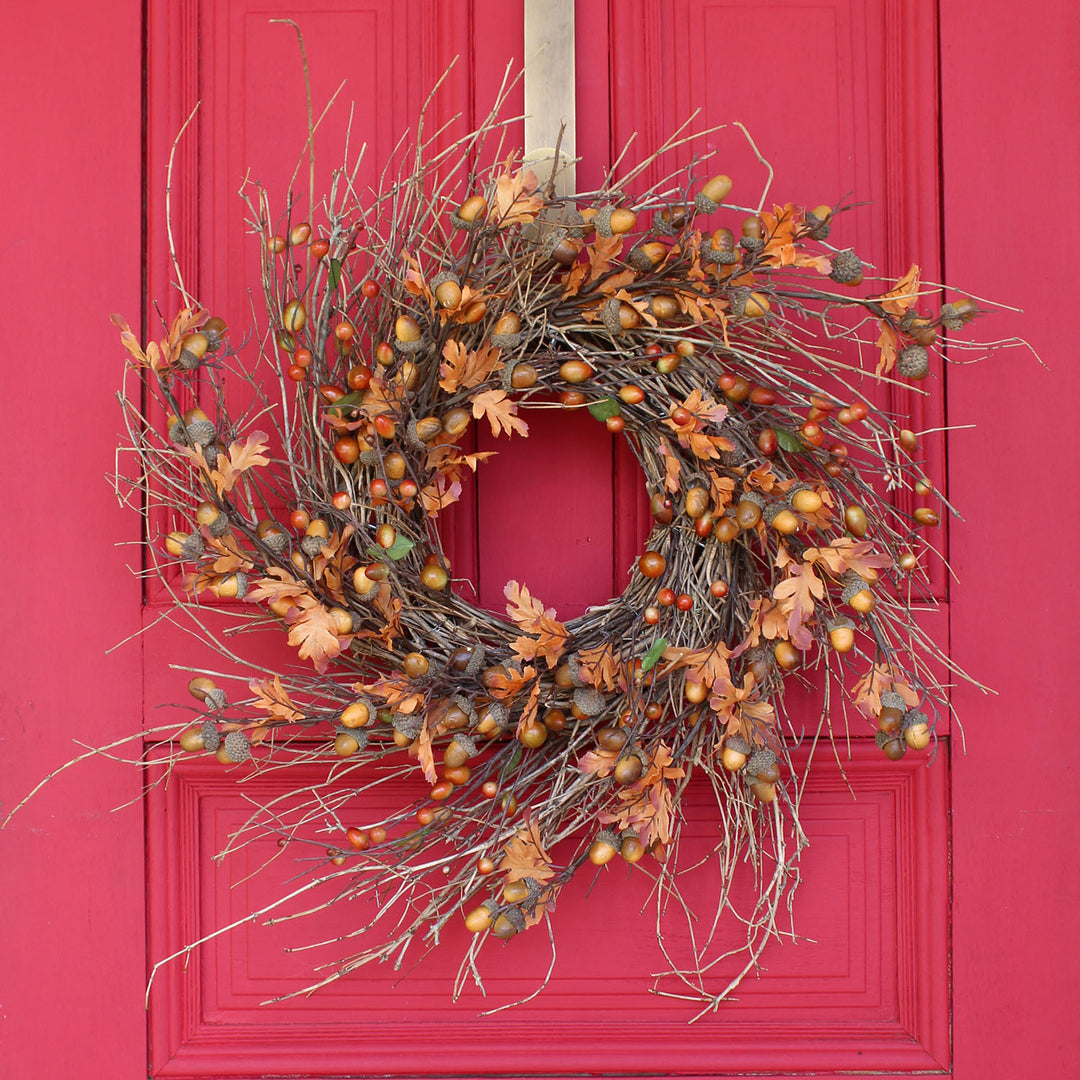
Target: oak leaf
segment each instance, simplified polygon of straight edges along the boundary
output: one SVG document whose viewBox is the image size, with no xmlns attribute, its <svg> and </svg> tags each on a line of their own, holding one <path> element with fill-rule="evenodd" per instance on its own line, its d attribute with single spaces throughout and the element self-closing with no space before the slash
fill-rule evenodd
<svg viewBox="0 0 1080 1080">
<path fill-rule="evenodd" d="M 491 389 L 477 394 L 471 399 L 473 416 L 478 419 L 486 416 L 490 424 L 493 436 L 499 436 L 504 430 L 509 437 L 515 431 L 524 436 L 528 436 L 528 424 L 517 415 L 518 409 L 516 402 L 509 398 L 503 389 Z"/>
<path fill-rule="evenodd" d="M 431 734 L 426 716 L 422 724 L 417 741 L 417 756 L 426 780 L 431 784 L 435 784 L 438 779 L 438 775 L 435 763 Z"/>
<path fill-rule="evenodd" d="M 343 640 L 352 640 L 347 634 L 339 636 L 334 618 L 326 607 L 318 602 L 305 607 L 291 619 L 287 642 L 297 649 L 301 659 L 310 659 L 319 673 L 324 671 L 331 660 L 340 654 Z"/>
<path fill-rule="evenodd" d="M 521 169 L 511 175 L 508 168 L 496 180 L 495 196 L 489 219 L 497 223 L 499 227 L 504 227 L 517 223 L 523 224 L 533 221 L 537 212 L 544 204 L 543 196 L 534 194 L 538 186 L 537 178 L 531 170 Z"/>
<path fill-rule="evenodd" d="M 503 367 L 499 349 L 485 344 L 475 351 L 467 351 L 456 339 L 449 339 L 444 346 L 442 354 L 445 362 L 440 365 L 440 386 L 444 391 L 451 393 L 459 389 L 471 389 L 483 383 L 489 375 Z"/>
<path fill-rule="evenodd" d="M 271 680 L 249 681 L 249 687 L 256 698 L 255 707 L 266 711 L 270 719 L 286 722 L 300 721 L 304 719 L 304 714 L 293 702 L 283 686 L 280 678 L 276 673 Z"/>
<path fill-rule="evenodd" d="M 526 587 L 511 579 L 504 588 L 504 594 L 507 600 L 506 610 L 513 622 L 528 635 L 517 638 L 511 645 L 515 654 L 525 661 L 543 658 L 549 669 L 555 666 L 565 647 L 569 635 L 567 629 L 556 617 L 555 609 L 545 608 L 542 602 L 532 596 Z"/>
<path fill-rule="evenodd" d="M 544 847 L 537 823 L 532 817 L 526 816 L 524 825 L 503 848 L 504 856 L 500 863 L 499 870 L 507 874 L 507 882 L 531 878 L 539 883 L 543 883 L 553 877 L 555 872 L 550 863 L 550 858 Z"/>
</svg>

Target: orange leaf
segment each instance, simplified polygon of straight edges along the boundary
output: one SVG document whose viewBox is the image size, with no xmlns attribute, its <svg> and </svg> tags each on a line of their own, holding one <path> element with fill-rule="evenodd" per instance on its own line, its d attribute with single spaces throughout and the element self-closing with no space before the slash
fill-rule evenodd
<svg viewBox="0 0 1080 1080">
<path fill-rule="evenodd" d="M 251 468 L 269 464 L 269 458 L 264 455 L 268 445 L 266 441 L 267 437 L 263 432 L 256 431 L 243 443 L 236 441 L 230 445 L 227 459 L 219 454 L 217 458 L 217 467 L 208 473 L 220 497 L 232 490 L 243 472 Z"/>
<path fill-rule="evenodd" d="M 431 735 L 426 717 L 425 716 L 417 741 L 417 756 L 425 777 L 429 783 L 433 784 L 439 779 L 434 759 Z"/>
<path fill-rule="evenodd" d="M 304 713 L 295 706 L 282 684 L 279 676 L 275 674 L 272 680 L 251 681 L 248 686 L 256 697 L 255 707 L 266 710 L 270 719 L 288 722 L 304 720 Z"/>
<path fill-rule="evenodd" d="M 523 661 L 543 657 L 549 669 L 555 666 L 564 649 L 568 636 L 565 626 L 557 619 L 555 609 L 546 609 L 540 601 L 531 596 L 527 587 L 510 580 L 503 590 L 507 600 L 506 611 L 516 625 L 532 637 L 519 637 L 510 646 Z"/>
<path fill-rule="evenodd" d="M 321 604 L 315 604 L 304 609 L 292 619 L 288 635 L 288 644 L 297 648 L 300 659 L 311 659 L 316 669 L 320 672 L 324 671 L 329 661 L 341 653 L 341 641 L 349 638 L 339 638 L 336 628 L 336 622 L 326 607 Z"/>
<path fill-rule="evenodd" d="M 509 398 L 503 389 L 491 389 L 476 395 L 471 399 L 473 415 L 477 419 L 486 416 L 491 426 L 492 434 L 496 437 L 504 431 L 510 436 L 515 431 L 524 436 L 528 436 L 528 427 L 525 421 L 517 416 L 517 403 Z"/>
<path fill-rule="evenodd" d="M 504 847 L 504 856 L 499 866 L 500 871 L 506 872 L 508 882 L 530 878 L 542 883 L 554 876 L 554 870 L 551 866 L 548 854 L 544 848 L 537 824 L 533 818 L 526 816 L 525 824 Z"/>
<path fill-rule="evenodd" d="M 528 223 L 535 219 L 536 213 L 544 204 L 543 196 L 533 194 L 538 186 L 537 178 L 531 170 L 522 169 L 511 176 L 508 169 L 497 178 L 494 204 L 489 217 L 502 228 L 515 223 Z"/>
<path fill-rule="evenodd" d="M 491 373 L 503 367 L 500 357 L 500 350 L 484 344 L 474 352 L 467 351 L 453 338 L 446 342 L 443 351 L 444 363 L 440 365 L 440 387 L 448 393 L 461 389 L 472 389 L 484 382 Z"/>
<path fill-rule="evenodd" d="M 608 691 L 615 690 L 617 683 L 616 678 L 620 656 L 613 644 L 609 642 L 593 648 L 580 650 L 576 657 L 582 677 L 598 689 Z"/>
</svg>

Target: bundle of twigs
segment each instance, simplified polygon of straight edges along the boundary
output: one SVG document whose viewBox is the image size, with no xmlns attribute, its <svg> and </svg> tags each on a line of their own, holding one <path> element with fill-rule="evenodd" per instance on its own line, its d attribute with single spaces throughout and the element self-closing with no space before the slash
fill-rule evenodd
<svg viewBox="0 0 1080 1080">
<path fill-rule="evenodd" d="M 346 168 L 335 172 L 321 224 L 273 217 L 264 191 L 249 197 L 269 324 L 256 365 L 231 352 L 224 323 L 189 305 L 161 343 L 143 347 L 121 326 L 151 404 L 134 391 L 120 395 L 137 464 L 133 480 L 157 522 L 163 507 L 174 531 L 148 537 L 153 570 L 169 583 L 184 575 L 175 602 L 230 660 L 235 646 L 206 628 L 206 597 L 231 598 L 237 625 L 278 625 L 298 652 L 298 665 L 251 679 L 251 695 L 232 702 L 208 675 L 190 683 L 203 714 L 177 734 L 181 749 L 263 769 L 332 761 L 337 794 L 299 781 L 289 793 L 313 809 L 287 824 L 277 805 L 258 808 L 237 842 L 268 832 L 326 853 L 311 881 L 337 880 L 339 901 L 375 894 L 397 914 L 374 926 L 325 981 L 374 960 L 399 962 L 411 942 L 436 940 L 447 919 L 464 917 L 477 936 L 461 972 L 478 976 L 474 955 L 489 937 L 510 938 L 549 916 L 562 887 L 583 867 L 642 860 L 674 888 L 681 799 L 694 773 L 706 776 L 716 797 L 720 909 L 739 862 L 755 861 L 760 901 L 746 917 L 745 966 L 718 989 L 674 963 L 690 995 L 713 1007 L 752 967 L 771 933 L 804 841 L 783 702 L 792 671 L 818 667 L 826 685 L 866 715 L 887 758 L 927 749 L 948 696 L 932 670 L 953 670 L 920 628 L 910 602 L 937 509 L 898 510 L 890 493 L 907 486 L 928 495 L 914 434 L 858 398 L 857 379 L 921 381 L 943 330 L 958 330 L 978 309 L 965 297 L 929 313 L 916 266 L 897 284 L 859 287 L 866 269 L 854 252 L 829 245 L 835 211 L 786 205 L 759 213 L 729 204 L 730 179 L 694 167 L 634 195 L 639 170 L 568 198 L 502 153 L 505 124 L 493 115 L 475 133 L 436 153 L 421 133 L 408 167 L 364 201 Z M 506 619 L 461 597 L 439 533 L 440 516 L 485 457 L 468 449 L 474 424 L 506 437 L 527 437 L 527 406 L 582 408 L 628 439 L 640 462 L 655 524 L 623 594 L 565 624 L 521 583 L 508 582 Z M 422 771 L 428 793 L 371 823 L 344 818 L 349 792 Z M 869 327 L 876 371 L 863 371 L 852 348 Z M 304 828 L 342 809 L 336 841 Z M 232 416 L 226 401 L 241 381 L 252 405 Z M 163 428 L 150 422 L 155 399 L 169 416 Z"/>
</svg>

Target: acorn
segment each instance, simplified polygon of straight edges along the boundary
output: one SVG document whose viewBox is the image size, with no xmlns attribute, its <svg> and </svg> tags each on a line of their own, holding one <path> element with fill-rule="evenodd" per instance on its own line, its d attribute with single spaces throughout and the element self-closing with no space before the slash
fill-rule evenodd
<svg viewBox="0 0 1080 1080">
<path fill-rule="evenodd" d="M 650 298 L 650 313 L 658 320 L 664 322 L 677 318 L 680 312 L 680 307 L 676 297 L 669 293 L 662 293 Z"/>
<path fill-rule="evenodd" d="M 941 324 L 948 330 L 957 331 L 966 323 L 970 321 L 978 314 L 978 307 L 976 302 L 969 298 L 963 297 L 941 306 L 940 317 Z"/>
<path fill-rule="evenodd" d="M 226 734 L 221 748 L 230 763 L 240 763 L 251 757 L 251 748 L 250 743 L 245 733 L 241 731 L 233 731 Z"/>
<path fill-rule="evenodd" d="M 905 701 L 900 694 L 893 692 L 887 692 L 881 695 L 881 707 L 875 719 L 880 732 L 887 733 L 892 738 L 896 738 L 900 731 L 903 718 L 907 708 Z"/>
<path fill-rule="evenodd" d="M 788 498 L 793 509 L 801 514 L 807 515 L 815 513 L 823 507 L 823 501 L 821 495 L 812 487 L 808 485 L 798 485 L 789 492 Z"/>
<path fill-rule="evenodd" d="M 442 426 L 444 432 L 454 439 L 464 433 L 471 421 L 471 414 L 468 409 L 458 406 L 448 410 L 442 417 Z"/>
<path fill-rule="evenodd" d="M 751 791 L 760 802 L 767 804 L 774 801 L 776 792 L 776 786 L 774 782 L 758 781 L 750 783 Z"/>
<path fill-rule="evenodd" d="M 505 312 L 498 319 L 490 339 L 492 345 L 501 349 L 508 349 L 516 347 L 522 341 L 520 316 L 513 312 Z"/>
<path fill-rule="evenodd" d="M 284 530 L 272 519 L 263 519 L 256 525 L 256 536 L 266 547 L 277 555 L 288 545 L 288 537 Z"/>
<path fill-rule="evenodd" d="M 346 758 L 355 754 L 360 750 L 359 740 L 355 738 L 353 733 L 348 731 L 340 731 L 335 735 L 334 746 L 335 753 L 340 757 Z"/>
<path fill-rule="evenodd" d="M 178 359 L 179 365 L 186 370 L 191 370 L 198 367 L 207 353 L 210 349 L 210 342 L 208 336 L 200 331 L 183 336 L 180 341 L 180 351 Z"/>
<path fill-rule="evenodd" d="M 444 309 L 452 309 L 458 307 L 461 301 L 462 294 L 459 279 L 455 273 L 448 271 L 441 271 L 431 280 L 430 288 L 439 306 Z"/>
<path fill-rule="evenodd" d="M 439 435 L 443 429 L 443 423 L 437 416 L 429 415 L 409 423 L 409 433 L 422 445 L 427 444 Z"/>
<path fill-rule="evenodd" d="M 203 553 L 205 549 L 205 545 L 200 533 L 186 533 L 182 531 L 172 531 L 165 537 L 165 548 L 169 554 L 187 561 L 197 560 Z"/>
<path fill-rule="evenodd" d="M 202 733 L 201 726 L 188 729 L 181 733 L 179 740 L 180 745 L 183 750 L 187 752 L 198 752 L 206 749 L 205 742 Z"/>
<path fill-rule="evenodd" d="M 690 518 L 695 519 L 705 513 L 711 506 L 711 496 L 708 489 L 700 485 L 695 485 L 686 492 L 684 503 L 684 511 Z"/>
<path fill-rule="evenodd" d="M 848 653 L 854 648 L 855 636 L 855 625 L 852 620 L 844 616 L 840 616 L 830 620 L 828 624 L 828 633 L 831 646 L 838 653 Z"/>
<path fill-rule="evenodd" d="M 572 700 L 574 708 L 586 717 L 601 715 L 606 706 L 606 701 L 603 694 L 592 686 L 583 686 L 577 688 L 574 692 Z"/>
<path fill-rule="evenodd" d="M 778 640 L 773 647 L 774 658 L 778 666 L 784 670 L 789 671 L 796 669 L 802 663 L 802 656 L 798 649 L 788 640 Z"/>
<path fill-rule="evenodd" d="M 909 344 L 902 349 L 897 360 L 896 370 L 901 376 L 915 380 L 922 380 L 929 372 L 929 358 L 927 349 L 923 346 L 918 344 Z"/>
<path fill-rule="evenodd" d="M 901 759 L 907 750 L 904 742 L 889 732 L 879 731 L 875 736 L 875 743 L 885 754 L 891 760 L 896 761 Z"/>
<path fill-rule="evenodd" d="M 642 859 L 646 850 L 640 839 L 635 832 L 629 830 L 622 833 L 619 850 L 619 854 L 625 862 L 632 864 L 636 863 Z"/>
<path fill-rule="evenodd" d="M 746 763 L 745 772 L 750 777 L 755 777 L 763 781 L 771 783 L 776 781 L 779 777 L 779 764 L 777 756 L 771 749 L 764 747 L 753 752 Z"/>
<path fill-rule="evenodd" d="M 394 344 L 398 351 L 405 353 L 412 353 L 418 351 L 423 346 L 423 335 L 420 325 L 412 315 L 402 314 L 395 319 L 395 339 Z"/>
<path fill-rule="evenodd" d="M 205 526 L 212 537 L 219 538 L 229 531 L 229 518 L 217 506 L 208 502 L 201 502 L 196 510 L 196 519 L 199 524 Z"/>
<path fill-rule="evenodd" d="M 763 250 L 765 243 L 763 237 L 752 235 L 748 235 L 744 234 L 739 241 L 739 246 L 745 252 L 752 255 L 758 253 Z"/>
<path fill-rule="evenodd" d="M 841 593 L 841 601 L 861 614 L 867 614 L 872 610 L 876 602 L 873 594 L 867 583 L 856 574 L 851 576 L 845 575 L 845 583 Z"/>
<path fill-rule="evenodd" d="M 724 768 L 730 772 L 737 772 L 745 765 L 752 750 L 751 744 L 740 735 L 731 735 L 724 740 L 721 760 Z"/>
<path fill-rule="evenodd" d="M 862 283 L 863 277 L 863 263 L 853 250 L 849 249 L 838 253 L 832 259 L 830 278 L 837 283 L 854 287 Z"/>
<path fill-rule="evenodd" d="M 685 225 L 688 213 L 688 207 L 684 205 L 671 205 L 660 210 L 654 214 L 653 223 L 658 232 L 668 235 L 673 235 L 681 230 Z"/>
<path fill-rule="evenodd" d="M 588 857 L 590 862 L 599 867 L 607 864 L 617 855 L 621 846 L 621 841 L 616 833 L 608 829 L 603 829 L 597 834 L 588 851 Z"/>
<path fill-rule="evenodd" d="M 242 571 L 235 571 L 219 578 L 210 588 L 215 595 L 223 599 L 242 599 L 247 593 L 249 586 L 248 576 Z"/>
<path fill-rule="evenodd" d="M 189 682 L 188 687 L 188 691 L 191 696 L 200 702 L 204 702 L 211 693 L 217 688 L 215 682 L 207 676 L 195 676 Z"/>
<path fill-rule="evenodd" d="M 635 225 L 637 216 L 634 212 L 624 208 L 617 208 L 607 203 L 597 213 L 593 219 L 593 224 L 598 235 L 605 238 L 610 238 L 630 231 Z"/>
<path fill-rule="evenodd" d="M 494 936 L 503 939 L 509 939 L 525 929 L 526 925 L 524 914 L 515 906 L 510 906 L 502 909 L 492 924 L 491 931 Z"/>
<path fill-rule="evenodd" d="M 621 310 L 623 305 L 621 301 L 614 297 L 610 297 L 601 307 L 601 314 L 602 320 L 609 333 L 613 336 L 617 336 L 623 333 L 623 324 Z"/>
<path fill-rule="evenodd" d="M 613 774 L 615 782 L 623 786 L 628 786 L 633 784 L 641 777 L 645 763 L 642 758 L 640 751 L 636 750 L 621 758 L 616 762 Z"/>
<path fill-rule="evenodd" d="M 845 508 L 844 513 L 845 526 L 850 533 L 857 538 L 861 538 L 865 536 L 868 530 L 867 514 L 864 508 L 858 504 L 851 504 Z"/>
<path fill-rule="evenodd" d="M 635 246 L 630 252 L 627 258 L 628 263 L 635 269 L 642 273 L 648 273 L 663 262 L 668 252 L 667 246 L 658 241 L 649 241 Z"/>
<path fill-rule="evenodd" d="M 627 729 L 611 725 L 607 725 L 597 730 L 596 737 L 598 745 L 603 749 L 611 751 L 618 751 L 622 749 L 628 738 L 628 733 Z"/>
<path fill-rule="evenodd" d="M 832 215 L 832 208 L 826 205 L 820 205 L 811 210 L 806 212 L 805 220 L 810 238 L 819 241 L 827 240 L 831 232 L 830 220 Z"/>
<path fill-rule="evenodd" d="M 456 227 L 468 231 L 472 231 L 481 227 L 487 215 L 488 207 L 485 199 L 479 195 L 472 195 L 458 206 L 451 216 L 452 224 Z"/>
<path fill-rule="evenodd" d="M 761 519 L 766 500 L 760 494 L 751 491 L 743 494 L 735 510 L 735 519 L 741 530 L 748 530 L 754 528 Z"/>
<path fill-rule="evenodd" d="M 904 739 L 908 747 L 917 751 L 926 749 L 930 744 L 932 737 L 927 717 L 924 713 L 918 710 L 910 710 L 904 716 L 902 724 L 902 731 Z"/>
<path fill-rule="evenodd" d="M 472 933 L 479 933 L 490 928 L 500 905 L 495 899 L 488 899 L 468 913 L 465 917 L 465 925 Z"/>
<path fill-rule="evenodd" d="M 329 536 L 329 527 L 324 520 L 316 518 L 311 521 L 307 527 L 306 532 L 300 543 L 301 548 L 308 557 L 314 559 L 321 553 Z"/>
<path fill-rule="evenodd" d="M 463 732 L 458 731 L 453 739 L 447 746 L 444 752 L 444 763 L 451 768 L 463 766 L 478 753 L 478 747 L 472 738 Z"/>
<path fill-rule="evenodd" d="M 307 315 L 304 303 L 297 298 L 286 302 L 282 312 L 282 324 L 285 330 L 291 333 L 297 333 L 306 325 Z"/>
<path fill-rule="evenodd" d="M 695 207 L 701 214 L 710 214 L 716 212 L 733 187 L 733 181 L 728 175 L 720 174 L 709 178 L 695 197 Z"/>
<path fill-rule="evenodd" d="M 792 535 L 799 529 L 799 519 L 790 507 L 786 503 L 776 502 L 768 505 L 765 509 L 763 515 L 766 524 L 776 532 L 782 535 Z"/>
<path fill-rule="evenodd" d="M 506 364 L 502 370 L 501 376 L 503 388 L 509 390 L 515 390 L 528 389 L 535 385 L 539 378 L 539 374 L 534 365 L 526 361 L 519 361 Z"/>
<path fill-rule="evenodd" d="M 347 729 L 361 728 L 366 726 L 374 719 L 375 711 L 370 701 L 360 698 L 346 706 L 340 715 L 339 719 L 342 726 Z"/>
<path fill-rule="evenodd" d="M 702 261 L 728 266 L 739 262 L 740 256 L 736 249 L 734 235 L 729 228 L 722 227 L 712 232 L 708 246 L 699 248 L 699 255 Z"/>
<path fill-rule="evenodd" d="M 215 316 L 206 320 L 201 329 L 201 333 L 206 337 L 208 344 L 208 352 L 214 352 L 219 348 L 227 333 L 227 324 L 223 318 Z"/>
</svg>

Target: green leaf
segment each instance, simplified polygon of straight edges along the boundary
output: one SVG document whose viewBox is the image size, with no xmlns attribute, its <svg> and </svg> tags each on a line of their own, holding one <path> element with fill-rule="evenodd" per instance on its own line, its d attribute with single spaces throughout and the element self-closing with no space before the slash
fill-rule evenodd
<svg viewBox="0 0 1080 1080">
<path fill-rule="evenodd" d="M 654 667 L 668 645 L 668 641 L 666 637 L 662 637 L 656 640 L 642 659 L 641 670 L 643 674 L 647 672 Z"/>
<path fill-rule="evenodd" d="M 339 260 L 332 258 L 329 261 L 329 268 L 327 282 L 329 291 L 332 292 L 338 287 L 342 272 L 342 266 Z"/>
<path fill-rule="evenodd" d="M 596 420 L 603 422 L 614 416 L 620 415 L 621 409 L 619 402 L 614 398 L 609 396 L 595 401 L 588 404 L 588 410 Z"/>
<path fill-rule="evenodd" d="M 398 532 L 392 545 L 388 548 L 384 548 L 374 545 L 369 545 L 366 551 L 372 558 L 377 560 L 384 557 L 397 561 L 405 557 L 415 546 L 414 542 Z"/>
<path fill-rule="evenodd" d="M 805 453 L 805 448 L 801 442 L 794 433 L 781 427 L 776 427 L 776 432 L 779 445 L 784 451 L 791 453 Z"/>
</svg>

